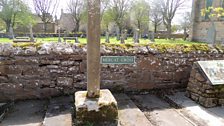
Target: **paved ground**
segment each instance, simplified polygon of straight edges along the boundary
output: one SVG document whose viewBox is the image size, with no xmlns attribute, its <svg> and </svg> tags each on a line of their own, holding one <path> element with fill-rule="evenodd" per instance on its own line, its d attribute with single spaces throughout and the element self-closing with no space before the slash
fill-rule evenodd
<svg viewBox="0 0 224 126">
<path fill-rule="evenodd" d="M 168 95 L 165 97 L 173 103 L 182 108 L 182 109 L 179 110 L 183 115 L 187 117 L 191 120 L 195 122 L 196 122 L 197 125 L 204 126 L 224 126 L 224 107 L 206 108 L 203 107 L 199 105 L 190 99 L 185 96 L 185 92 L 178 92 L 173 95 Z"/>
<path fill-rule="evenodd" d="M 170 105 L 166 102 L 154 95 L 136 95 L 132 97 L 135 102 L 142 110 L 150 121 L 154 126 L 194 126 L 194 123 L 193 123 L 184 117 L 174 108 L 170 107 Z"/>
<path fill-rule="evenodd" d="M 184 96 L 184 92 L 179 92 L 173 95 L 167 95 L 165 100 L 160 98 L 155 95 L 147 94 L 149 95 L 132 95 L 129 97 L 124 94 L 116 94 L 114 95 L 117 100 L 118 104 L 119 114 L 119 120 L 115 123 L 103 123 L 102 126 L 224 126 L 224 107 L 219 107 L 210 109 L 206 109 L 200 106 L 188 98 Z M 0 122 L 0 126 L 72 126 L 75 121 L 72 119 L 73 115 L 73 98 L 68 96 L 69 97 L 64 97 L 54 98 L 50 100 L 33 100 L 23 101 L 15 103 L 14 107 L 11 109 L 2 122 Z M 178 109 L 170 106 L 166 101 L 172 102 L 172 104 L 181 107 Z M 4 104 L 0 104 L 0 109 Z"/>
<path fill-rule="evenodd" d="M 150 122 L 137 106 L 133 103 L 127 95 L 123 94 L 118 94 L 114 96 L 118 102 L 119 116 L 118 126 L 152 126 L 152 124 Z"/>
<path fill-rule="evenodd" d="M 16 103 L 16 104 L 9 112 L 5 119 L 0 124 L 0 126 L 40 126 L 43 120 L 44 113 L 46 109 L 46 107 L 47 101 L 41 100 L 43 101 L 30 100 L 32 101 L 20 102 Z"/>
</svg>

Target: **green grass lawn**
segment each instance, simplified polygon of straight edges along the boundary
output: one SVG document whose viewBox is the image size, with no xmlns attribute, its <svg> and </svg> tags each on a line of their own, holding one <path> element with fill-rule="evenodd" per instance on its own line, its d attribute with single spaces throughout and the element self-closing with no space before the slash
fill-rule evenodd
<svg viewBox="0 0 224 126">
<path fill-rule="evenodd" d="M 185 40 L 179 39 L 173 40 L 159 39 L 155 39 L 155 43 L 158 44 L 184 44 L 188 45 L 195 44 L 202 44 L 204 43 L 195 42 L 183 41 Z M 57 42 L 58 40 L 58 38 L 56 37 L 53 37 L 49 38 L 36 38 L 37 42 L 44 42 L 42 43 L 49 42 Z M 115 37 L 111 37 L 110 40 L 110 44 L 120 44 L 120 41 L 117 41 Z M 13 41 L 7 38 L 0 38 L 0 43 L 8 43 Z M 134 43 L 133 38 L 129 38 L 124 42 L 127 44 L 132 44 Z M 79 40 L 81 44 L 85 44 L 87 43 L 87 39 L 85 38 L 79 38 Z M 149 40 L 147 39 L 140 39 L 140 44 L 148 44 Z M 101 43 L 105 43 L 105 37 L 101 37 Z M 75 43 L 74 42 L 76 41 L 72 40 L 67 40 L 67 42 Z M 61 40 L 63 41 L 62 37 Z"/>
</svg>

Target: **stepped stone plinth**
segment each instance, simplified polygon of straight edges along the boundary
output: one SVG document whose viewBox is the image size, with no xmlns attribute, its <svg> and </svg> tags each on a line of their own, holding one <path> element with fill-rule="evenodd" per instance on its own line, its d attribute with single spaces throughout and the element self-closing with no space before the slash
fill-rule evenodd
<svg viewBox="0 0 224 126">
<path fill-rule="evenodd" d="M 112 121 L 116 121 L 118 117 L 118 111 L 117 102 L 112 94 L 109 90 L 100 90 L 100 94 L 99 98 L 88 98 L 87 95 L 87 91 L 80 91 L 75 93 L 75 99 L 76 115 L 77 123 L 81 124 L 87 122 L 93 122 Z"/>
</svg>

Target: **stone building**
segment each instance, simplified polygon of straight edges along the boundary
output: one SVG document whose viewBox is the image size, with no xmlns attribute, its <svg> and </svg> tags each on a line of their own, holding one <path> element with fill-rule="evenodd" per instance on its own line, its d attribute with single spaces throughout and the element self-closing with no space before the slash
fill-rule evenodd
<svg viewBox="0 0 224 126">
<path fill-rule="evenodd" d="M 75 28 L 75 23 L 71 13 L 65 13 L 62 8 L 61 12 L 61 16 L 59 21 L 60 25 L 62 31 L 72 32 Z"/>
<path fill-rule="evenodd" d="M 192 7 L 192 26 L 190 36 L 190 40 L 194 41 L 198 41 L 211 43 L 211 38 L 214 38 L 216 42 L 224 42 L 224 17 L 213 19 L 215 18 L 211 19 L 214 21 L 214 26 L 209 16 L 209 14 L 203 15 L 201 13 L 202 10 L 206 8 L 213 7 L 224 7 L 224 0 L 193 0 Z M 213 33 L 214 31 L 215 33 L 215 34 Z"/>
</svg>

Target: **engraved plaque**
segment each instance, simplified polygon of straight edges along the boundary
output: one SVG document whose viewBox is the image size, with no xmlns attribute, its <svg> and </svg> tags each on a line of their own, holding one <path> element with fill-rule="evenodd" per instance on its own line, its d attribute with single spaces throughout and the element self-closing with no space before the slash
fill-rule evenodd
<svg viewBox="0 0 224 126">
<path fill-rule="evenodd" d="M 224 85 L 224 60 L 215 60 L 213 61 L 198 61 L 198 63 L 202 69 L 203 71 L 210 81 L 212 85 Z"/>
</svg>

